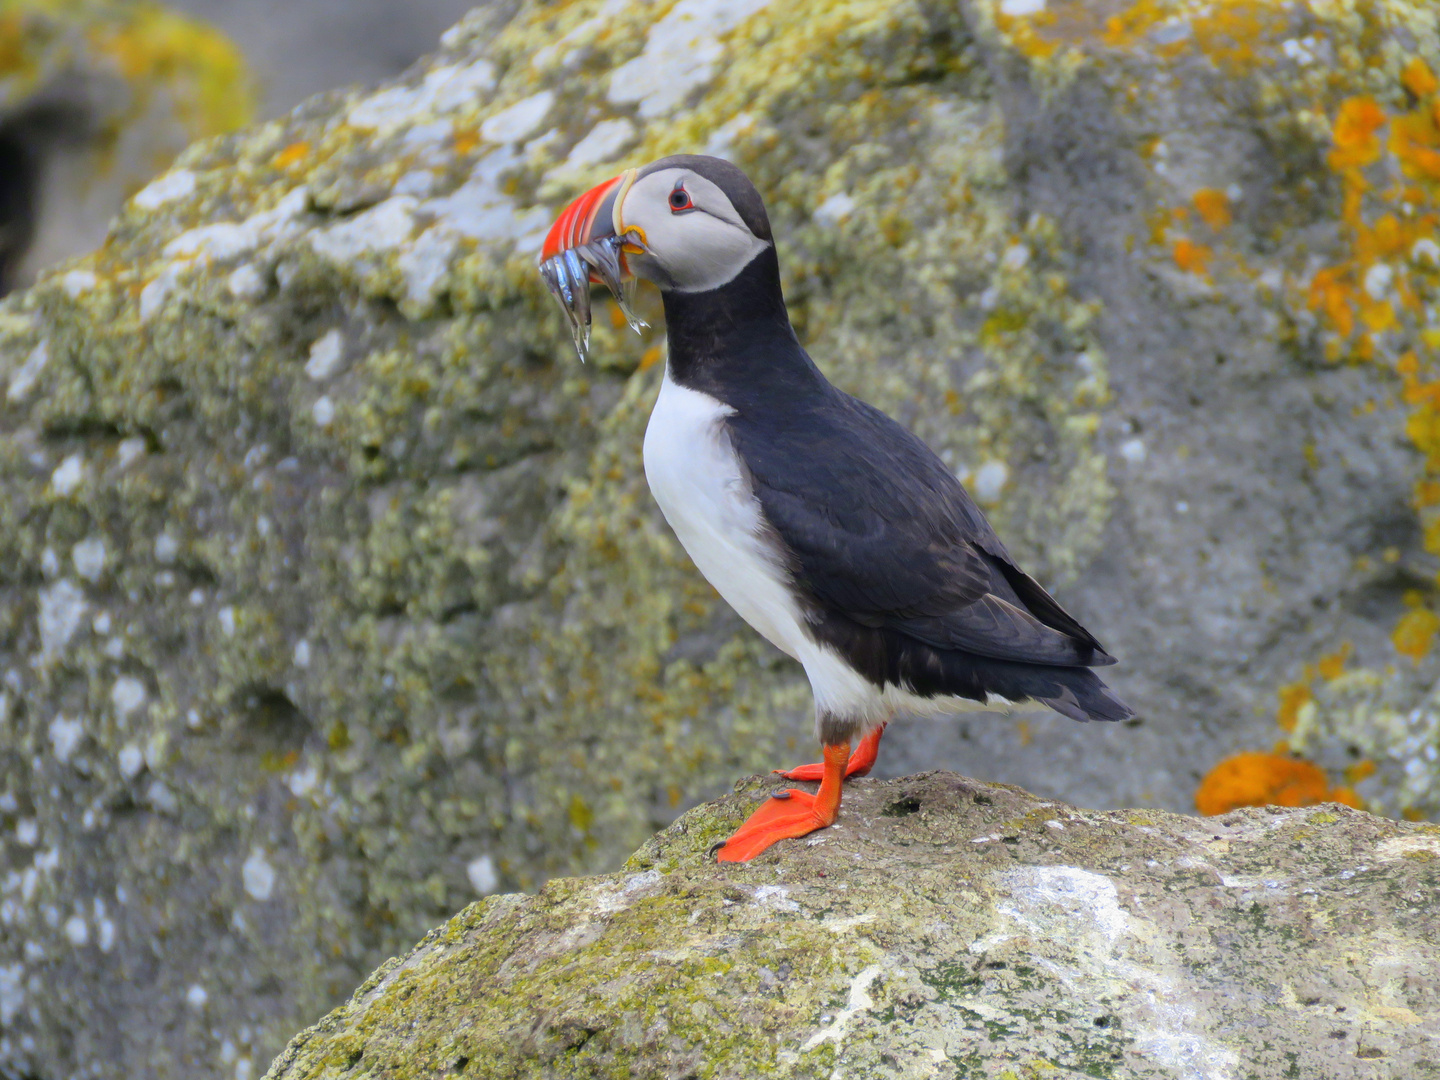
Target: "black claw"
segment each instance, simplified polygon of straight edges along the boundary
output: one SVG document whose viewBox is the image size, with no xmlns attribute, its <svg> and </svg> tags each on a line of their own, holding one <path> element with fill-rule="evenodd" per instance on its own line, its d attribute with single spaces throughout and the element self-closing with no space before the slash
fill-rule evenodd
<svg viewBox="0 0 1440 1080">
<path fill-rule="evenodd" d="M 788 789 L 777 791 L 772 793 L 771 797 L 778 800 L 789 800 L 792 796 L 792 792 Z"/>
</svg>

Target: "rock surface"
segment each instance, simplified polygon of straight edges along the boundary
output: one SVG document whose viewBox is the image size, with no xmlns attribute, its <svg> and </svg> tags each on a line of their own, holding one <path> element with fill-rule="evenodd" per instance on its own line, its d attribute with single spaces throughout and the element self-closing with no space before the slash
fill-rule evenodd
<svg viewBox="0 0 1440 1080">
<path fill-rule="evenodd" d="M 1089 812 L 944 772 L 851 784 L 839 828 L 780 845 L 746 866 L 717 867 L 706 848 L 739 822 L 769 781 L 683 816 L 611 876 L 552 880 L 536 896 L 504 895 L 474 904 L 372 975 L 348 1003 L 296 1038 L 271 1067 L 269 1080 L 318 1080 L 356 1073 L 388 1077 L 706 1077 L 1032 1078 L 1075 1077 L 1258 1080 L 1440 1077 L 1440 915 L 1432 904 L 1440 860 L 1440 827 L 1399 824 L 1333 804 L 1297 811 L 1246 811 L 1208 822 L 1152 811 Z"/>
<path fill-rule="evenodd" d="M 1426 605 L 1434 567 L 1416 494 L 1430 492 L 1425 381 L 1435 350 L 1436 261 L 1415 231 L 1433 219 L 1427 138 L 1440 45 L 1430 5 L 1221 3 L 1066 4 L 1020 19 L 1012 2 L 606 2 L 478 10 L 400 81 L 371 92 L 337 92 L 241 135 L 197 145 L 131 201 L 102 248 L 0 306 L 0 1073 L 42 1076 L 245 1076 L 379 962 L 475 897 L 614 866 L 658 827 L 743 774 L 810 757 L 809 694 L 798 671 L 739 623 L 689 566 L 645 492 L 637 449 L 662 360 L 658 329 L 638 342 L 601 306 L 594 365 L 581 368 L 533 266 L 540 233 L 564 200 L 627 164 L 686 149 L 725 152 L 751 171 L 770 206 L 799 331 L 835 381 L 904 419 L 967 478 L 1011 546 L 1124 661 L 1113 682 L 1149 719 L 1119 730 L 1044 719 L 891 729 L 888 767 L 968 758 L 967 769 L 1081 803 L 1187 806 L 1197 776 L 1227 750 L 1271 744 L 1274 690 L 1344 638 L 1377 678 L 1434 683 L 1434 657 L 1389 668 L 1395 619 Z M 1435 762 L 1410 752 L 1397 764 L 1434 788 Z M 1413 688 L 1383 698 L 1399 717 Z"/>
</svg>

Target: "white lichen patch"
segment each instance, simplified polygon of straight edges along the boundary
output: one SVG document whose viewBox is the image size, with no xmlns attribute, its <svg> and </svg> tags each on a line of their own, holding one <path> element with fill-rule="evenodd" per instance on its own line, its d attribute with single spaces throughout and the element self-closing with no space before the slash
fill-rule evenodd
<svg viewBox="0 0 1440 1080">
<path fill-rule="evenodd" d="M 48 362 L 49 356 L 48 340 L 42 339 L 31 351 L 24 362 L 10 378 L 7 391 L 7 400 L 17 403 L 24 401 L 35 384 Z"/>
<path fill-rule="evenodd" d="M 577 142 L 568 155 L 564 164 L 566 168 L 574 170 L 586 169 L 615 159 L 638 140 L 639 133 L 634 124 L 626 117 L 601 120 L 583 137 Z"/>
<path fill-rule="evenodd" d="M 119 468 L 123 470 L 127 468 L 145 454 L 146 446 L 144 438 L 132 437 L 123 440 L 116 446 L 116 461 Z"/>
<path fill-rule="evenodd" d="M 110 700 L 116 716 L 122 723 L 146 702 L 148 694 L 144 683 L 131 675 L 117 678 L 111 689 Z"/>
<path fill-rule="evenodd" d="M 450 113 L 475 104 L 477 98 L 494 88 L 496 77 L 493 65 L 482 59 L 467 65 L 445 65 L 429 70 L 417 87 L 403 86 L 388 88 L 361 100 L 348 111 L 346 121 L 353 127 L 384 132 L 410 127 L 431 116 Z"/>
<path fill-rule="evenodd" d="M 142 322 L 150 322 L 162 308 L 178 284 L 184 265 L 172 263 L 162 268 L 142 289 L 139 299 L 139 315 Z"/>
<path fill-rule="evenodd" d="M 61 276 L 61 286 L 69 298 L 77 299 L 95 288 L 98 283 L 98 278 L 93 272 L 86 270 L 71 270 Z"/>
<path fill-rule="evenodd" d="M 817 223 L 827 226 L 834 226 L 849 217 L 856 207 L 856 200 L 847 193 L 841 192 L 830 196 L 820 203 L 815 209 L 812 216 Z"/>
<path fill-rule="evenodd" d="M 266 290 L 266 283 L 262 274 L 254 264 L 246 263 L 235 269 L 226 279 L 226 289 L 234 298 L 242 300 L 254 300 L 263 296 Z"/>
<path fill-rule="evenodd" d="M 17 962 L 7 965 L 0 965 L 0 1028 L 10 1028 L 15 1018 L 26 1005 L 26 969 L 22 963 Z"/>
<path fill-rule="evenodd" d="M 521 141 L 540 129 L 554 104 L 556 95 L 550 90 L 542 90 L 515 103 L 489 116 L 480 126 L 480 136 L 491 143 L 509 144 Z"/>
<path fill-rule="evenodd" d="M 40 590 L 38 619 L 41 642 L 40 662 L 43 667 L 60 656 L 82 623 L 87 606 L 85 595 L 77 585 L 68 579 L 64 579 Z"/>
<path fill-rule="evenodd" d="M 79 453 L 68 455 L 54 471 L 51 476 L 50 485 L 55 494 L 62 497 L 67 497 L 73 494 L 85 479 L 85 469 L 84 458 Z"/>
<path fill-rule="evenodd" d="M 849 989 L 846 1007 L 838 1012 L 830 1023 L 810 1037 L 800 1048 L 802 1053 L 808 1053 L 827 1041 L 840 1045 L 857 1015 L 874 1007 L 874 1001 L 869 992 L 870 985 L 883 973 L 880 965 L 872 965 L 865 968 L 852 979 Z"/>
<path fill-rule="evenodd" d="M 339 329 L 331 329 L 311 344 L 305 368 L 306 376 L 315 381 L 324 381 L 336 373 L 344 357 L 344 337 Z"/>
<path fill-rule="evenodd" d="M 62 715 L 57 715 L 51 722 L 48 728 L 48 734 L 53 754 L 61 763 L 68 762 L 84 738 L 85 730 L 81 721 L 68 719 Z"/>
<path fill-rule="evenodd" d="M 800 906 L 796 901 L 789 899 L 789 890 L 786 886 L 774 885 L 763 885 L 756 888 L 752 894 L 753 902 L 758 905 L 782 911 L 800 911 Z"/>
<path fill-rule="evenodd" d="M 442 222 L 426 230 L 405 250 L 397 257 L 397 266 L 405 280 L 405 300 L 421 313 L 428 310 L 444 287 L 449 275 L 451 262 L 459 248 L 459 238 L 449 226 Z"/>
<path fill-rule="evenodd" d="M 297 769 L 287 777 L 286 784 L 293 795 L 298 798 L 306 797 L 315 790 L 319 781 L 319 771 L 314 765 L 308 765 L 303 768 Z"/>
<path fill-rule="evenodd" d="M 298 234 L 301 228 L 298 218 L 306 208 L 309 196 L 304 188 L 297 188 L 290 191 L 271 208 L 257 213 L 240 222 L 214 222 L 188 230 L 168 242 L 163 250 L 165 257 L 176 260 L 229 261 L 270 243 L 281 241 Z"/>
<path fill-rule="evenodd" d="M 500 882 L 493 857 L 487 854 L 478 857 L 468 863 L 466 869 L 467 878 L 477 895 L 486 896 L 496 891 Z"/>
<path fill-rule="evenodd" d="M 725 51 L 721 38 L 768 5 L 770 0 L 679 0 L 664 17 L 650 27 L 642 54 L 612 71 L 607 98 L 616 105 L 638 104 L 639 115 L 647 119 L 666 115 L 684 103 L 692 93 L 711 82 Z"/>
<path fill-rule="evenodd" d="M 134 743 L 127 743 L 121 748 L 117 757 L 117 763 L 121 776 L 127 780 L 133 780 L 145 766 L 144 754 L 140 746 Z"/>
<path fill-rule="evenodd" d="M 71 556 L 76 573 L 83 579 L 93 583 L 99 580 L 104 571 L 107 559 L 106 545 L 101 537 L 89 537 L 72 547 Z"/>
<path fill-rule="evenodd" d="M 394 196 L 351 218 L 308 234 L 308 242 L 315 252 L 336 266 L 349 267 L 356 261 L 397 249 L 409 240 L 415 228 L 414 215 L 418 202 L 410 196 Z"/>
<path fill-rule="evenodd" d="M 983 463 L 975 470 L 971 482 L 971 491 L 977 501 L 983 504 L 994 504 L 1000 501 L 1010 474 L 1008 467 L 1003 461 L 992 460 Z"/>
<path fill-rule="evenodd" d="M 536 207 L 521 212 L 513 199 L 501 190 L 502 176 L 520 164 L 520 155 L 507 147 L 490 152 L 476 162 L 469 177 L 461 187 L 449 195 L 433 198 L 420 205 L 422 211 L 437 218 L 463 237 L 493 243 L 509 239 L 518 240 L 539 232 L 542 236 L 550 221 L 549 211 Z"/>
<path fill-rule="evenodd" d="M 241 867 L 242 885 L 245 892 L 254 900 L 263 902 L 269 899 L 273 892 L 276 880 L 276 872 L 261 849 L 254 847 Z"/>
<path fill-rule="evenodd" d="M 134 195 L 131 201 L 133 206 L 143 210 L 154 210 L 168 203 L 188 197 L 196 190 L 197 180 L 195 173 L 189 170 L 181 169 L 163 174 Z"/>
<path fill-rule="evenodd" d="M 156 536 L 154 543 L 154 554 L 157 561 L 166 564 L 173 563 L 178 555 L 179 551 L 179 542 L 168 532 L 162 532 Z"/>
</svg>

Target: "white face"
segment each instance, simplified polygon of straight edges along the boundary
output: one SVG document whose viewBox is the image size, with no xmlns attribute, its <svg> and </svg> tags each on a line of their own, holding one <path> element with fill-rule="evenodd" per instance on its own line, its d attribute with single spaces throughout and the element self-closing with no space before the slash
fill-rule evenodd
<svg viewBox="0 0 1440 1080">
<path fill-rule="evenodd" d="M 633 273 L 654 282 L 663 289 L 684 292 L 701 292 L 719 287 L 733 279 L 768 243 L 754 236 L 719 186 L 688 169 L 675 167 L 661 170 L 637 180 L 623 197 L 617 224 L 641 234 L 645 251 L 637 254 L 627 246 L 626 261 Z"/>
</svg>

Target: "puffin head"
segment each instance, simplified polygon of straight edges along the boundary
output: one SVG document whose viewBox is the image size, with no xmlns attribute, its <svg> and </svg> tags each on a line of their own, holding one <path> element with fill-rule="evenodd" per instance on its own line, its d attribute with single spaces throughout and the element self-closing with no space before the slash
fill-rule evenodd
<svg viewBox="0 0 1440 1080">
<path fill-rule="evenodd" d="M 727 160 L 699 155 L 676 155 L 625 172 L 583 194 L 566 208 L 551 227 L 542 247 L 539 268 L 568 317 L 582 361 L 588 349 L 590 318 L 588 282 L 604 283 L 614 292 L 633 328 L 644 326 L 631 311 L 630 290 L 635 278 L 652 281 L 664 292 L 699 293 L 718 289 L 734 279 L 758 254 L 773 244 L 768 217 L 758 192 L 742 171 Z"/>
</svg>

